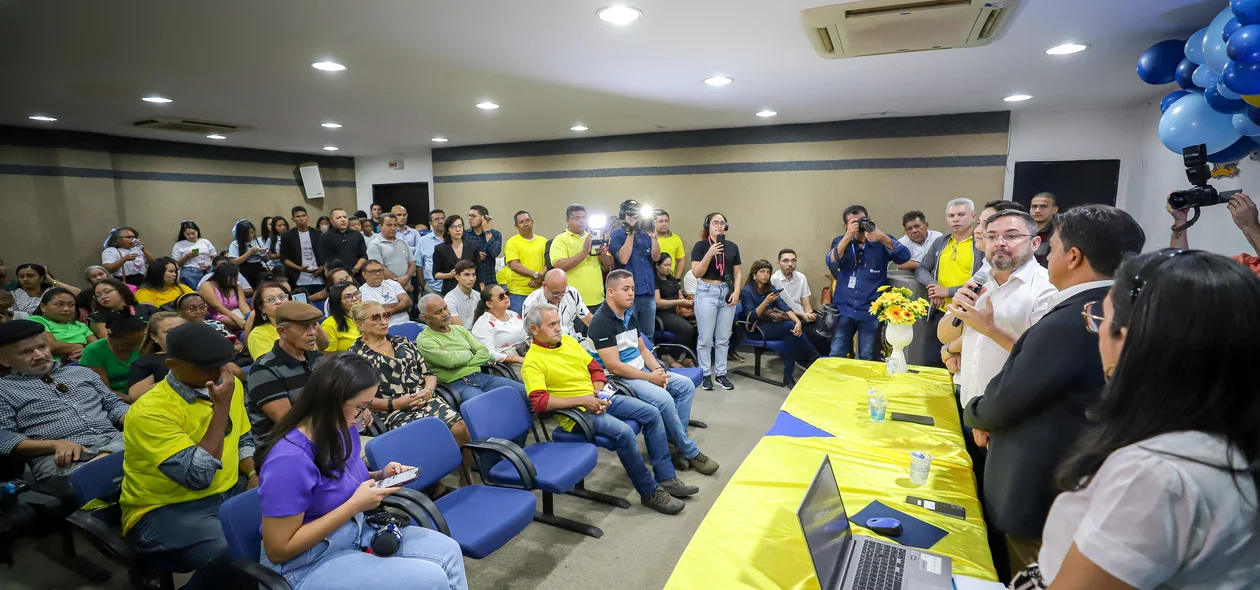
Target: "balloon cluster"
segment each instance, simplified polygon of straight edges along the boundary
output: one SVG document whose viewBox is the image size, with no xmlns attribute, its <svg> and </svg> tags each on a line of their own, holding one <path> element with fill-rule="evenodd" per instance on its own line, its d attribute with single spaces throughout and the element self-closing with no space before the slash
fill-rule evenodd
<svg viewBox="0 0 1260 590">
<path fill-rule="evenodd" d="M 1160 139 L 1169 150 L 1180 154 L 1185 147 L 1206 143 L 1210 163 L 1236 162 L 1259 150 L 1260 126 L 1260 0 L 1231 0 L 1230 6 L 1221 11 L 1208 26 L 1191 35 L 1187 41 L 1169 40 L 1154 44 L 1140 56 L 1137 65 L 1138 76 L 1148 84 L 1161 85 L 1176 82 L 1181 89 L 1171 92 L 1162 99 L 1160 107 L 1163 113 L 1159 126 Z"/>
</svg>

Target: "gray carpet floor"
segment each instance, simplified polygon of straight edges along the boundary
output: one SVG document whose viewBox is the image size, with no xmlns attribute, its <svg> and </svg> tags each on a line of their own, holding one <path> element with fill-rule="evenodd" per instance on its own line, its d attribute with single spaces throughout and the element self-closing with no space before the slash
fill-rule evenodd
<svg viewBox="0 0 1260 590">
<path fill-rule="evenodd" d="M 625 498 L 633 503 L 628 511 L 574 497 L 558 496 L 555 509 L 557 514 L 600 527 L 605 535 L 596 539 L 533 522 L 523 533 L 484 560 L 466 559 L 465 563 L 470 589 L 582 588 L 603 583 L 609 587 L 632 589 L 662 589 L 696 529 L 736 469 L 772 424 L 788 390 L 731 374 L 735 390 L 696 391 L 692 418 L 708 422 L 708 429 L 692 429 L 691 434 L 701 450 L 719 462 L 722 468 L 713 476 L 703 476 L 691 470 L 678 473 L 684 481 L 702 488 L 699 494 L 687 500 L 687 507 L 677 516 L 664 516 L 643 506 L 613 452 L 600 450 L 598 466 L 587 480 L 587 488 Z M 115 575 L 105 586 L 93 586 L 48 555 L 59 555 L 55 536 L 35 542 L 23 542 L 17 549 L 15 566 L 7 570 L 0 566 L 0 587 L 8 590 L 83 589 L 127 589 L 126 573 L 111 567 Z M 86 559 L 103 566 L 110 565 L 84 541 L 77 544 Z M 764 362 L 763 374 L 781 375 L 781 365 L 776 359 Z"/>
</svg>

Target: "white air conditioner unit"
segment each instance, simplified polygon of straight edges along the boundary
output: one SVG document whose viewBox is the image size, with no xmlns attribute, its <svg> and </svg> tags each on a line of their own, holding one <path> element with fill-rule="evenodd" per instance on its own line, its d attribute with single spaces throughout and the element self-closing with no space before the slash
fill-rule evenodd
<svg viewBox="0 0 1260 590">
<path fill-rule="evenodd" d="M 920 51 L 926 51 L 986 45 L 999 37 L 1006 30 L 1019 0 L 865 0 L 805 10 L 802 14 L 803 28 L 819 56 L 830 59 Z"/>
</svg>

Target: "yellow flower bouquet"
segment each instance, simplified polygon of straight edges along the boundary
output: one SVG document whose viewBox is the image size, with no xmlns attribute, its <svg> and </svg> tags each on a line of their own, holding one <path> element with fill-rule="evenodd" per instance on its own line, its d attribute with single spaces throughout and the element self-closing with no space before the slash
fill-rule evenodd
<svg viewBox="0 0 1260 590">
<path fill-rule="evenodd" d="M 912 299 L 913 293 L 910 289 L 903 287 L 891 287 L 886 285 L 878 288 L 882 294 L 872 304 L 869 309 L 869 313 L 880 321 L 890 324 L 899 325 L 910 325 L 929 314 L 929 302 L 924 298 Z"/>
</svg>

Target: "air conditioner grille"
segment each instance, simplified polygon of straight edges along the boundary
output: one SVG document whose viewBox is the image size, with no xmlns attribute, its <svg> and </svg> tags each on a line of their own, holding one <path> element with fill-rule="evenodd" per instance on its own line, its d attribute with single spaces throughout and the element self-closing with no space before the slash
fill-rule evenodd
<svg viewBox="0 0 1260 590">
<path fill-rule="evenodd" d="M 819 56 L 832 59 L 980 46 L 994 42 L 1002 36 L 1017 13 L 1017 7 L 1024 0 L 859 0 L 802 11 L 802 25 L 809 41 Z"/>
<path fill-rule="evenodd" d="M 918 11 L 957 8 L 969 8 L 972 3 L 972 0 L 925 0 L 913 2 L 848 10 L 845 11 L 845 18 L 848 19 L 899 14 L 904 15 Z"/>
<path fill-rule="evenodd" d="M 138 120 L 131 123 L 133 127 L 140 128 L 189 133 L 194 133 L 203 135 L 229 133 L 252 129 L 245 126 L 186 118 L 176 117 L 151 117 Z"/>
</svg>

